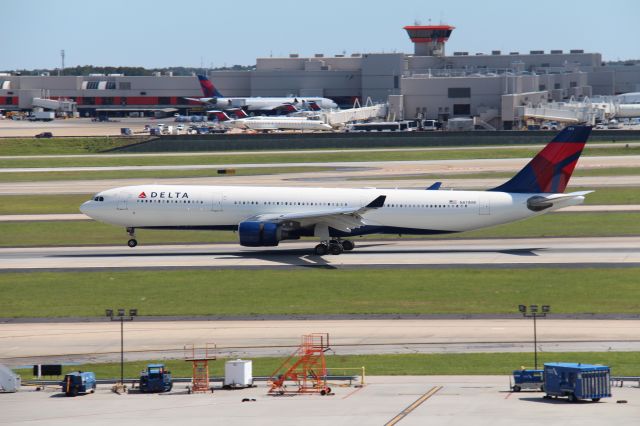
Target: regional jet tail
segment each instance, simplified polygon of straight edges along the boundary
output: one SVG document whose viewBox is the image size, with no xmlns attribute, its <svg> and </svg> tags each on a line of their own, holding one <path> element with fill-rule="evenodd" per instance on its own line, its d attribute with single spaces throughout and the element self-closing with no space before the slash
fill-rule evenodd
<svg viewBox="0 0 640 426">
<path fill-rule="evenodd" d="M 514 222 L 561 208 L 582 203 L 590 190 L 563 194 L 591 130 L 589 126 L 570 126 L 563 130 L 514 177 L 502 185 L 487 191 L 442 191 L 432 187 L 428 190 L 315 188 L 285 187 L 162 185 L 151 184 L 110 189 L 99 193 L 80 207 L 82 212 L 97 220 L 124 227 L 130 235 L 128 246 L 136 247 L 135 228 L 223 230 L 238 231 L 240 245 L 254 247 L 277 246 L 282 240 L 296 240 L 303 236 L 319 238 L 320 243 L 313 249 L 316 255 L 337 254 L 354 249 L 353 236 L 378 233 L 427 235 L 460 232 Z"/>
<path fill-rule="evenodd" d="M 226 110 L 233 108 L 240 108 L 250 111 L 262 113 L 283 114 L 287 114 L 297 112 L 303 110 L 317 111 L 323 109 L 332 109 L 337 108 L 337 104 L 331 99 L 319 97 L 225 97 L 218 91 L 210 80 L 204 75 L 197 75 L 204 97 L 200 98 L 184 98 L 192 101 L 202 103 L 217 109 Z"/>
</svg>

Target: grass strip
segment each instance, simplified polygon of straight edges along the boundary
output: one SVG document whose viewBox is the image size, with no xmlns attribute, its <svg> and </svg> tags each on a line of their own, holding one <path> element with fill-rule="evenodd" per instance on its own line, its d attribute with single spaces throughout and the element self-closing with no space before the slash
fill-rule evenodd
<svg viewBox="0 0 640 426">
<path fill-rule="evenodd" d="M 326 355 L 326 361 L 330 374 L 359 376 L 358 368 L 365 366 L 366 375 L 378 376 L 389 375 L 510 375 L 512 371 L 532 364 L 533 353 L 481 353 L 459 354 L 407 354 L 385 355 Z M 637 363 L 640 353 L 636 352 L 547 352 L 538 354 L 540 365 L 546 362 L 574 362 L 609 365 L 613 376 L 636 376 L 640 374 L 640 368 Z M 150 360 L 124 363 L 124 375 L 128 378 L 139 378 L 140 372 L 146 369 L 146 364 L 159 362 L 165 364 L 175 377 L 191 377 L 192 371 L 191 364 L 181 360 Z M 63 374 L 74 371 L 93 371 L 99 379 L 116 378 L 120 377 L 120 363 L 101 363 L 72 366 L 63 366 Z M 271 357 L 252 358 L 253 376 L 271 376 L 285 358 Z M 209 363 L 210 376 L 224 376 L 224 364 L 227 359 L 219 359 Z M 17 370 L 23 381 L 34 379 L 31 369 Z M 508 378 L 505 377 L 505 388 L 508 388 Z"/>
<path fill-rule="evenodd" d="M 208 316 L 316 315 L 335 314 L 499 314 L 514 313 L 518 304 L 528 300 L 553 301 L 554 312 L 567 314 L 580 313 L 637 313 L 640 309 L 638 282 L 640 268 L 587 268 L 483 269 L 473 268 L 427 269 L 402 268 L 384 269 L 331 270 L 315 269 L 266 269 L 261 271 L 232 269 L 154 271 L 150 270 L 66 272 L 8 272 L 0 274 L 0 311 L 4 317 L 97 317 L 103 315 L 105 306 L 135 306 L 141 315 L 174 316 Z M 592 297 L 603 292 L 606 288 L 606 297 Z"/>
<path fill-rule="evenodd" d="M 438 239 L 483 238 L 550 237 L 594 237 L 640 235 L 640 223 L 637 212 L 617 212 L 589 213 L 569 213 L 547 214 L 526 220 L 485 229 L 454 234 L 424 237 L 405 235 L 406 238 Z M 124 228 L 93 221 L 45 221 L 43 222 L 0 222 L 0 247 L 57 246 L 102 245 L 124 245 L 128 238 Z M 203 243 L 238 242 L 238 237 L 235 232 L 218 231 L 147 230 L 139 228 L 136 233 L 139 244 Z M 364 238 L 371 239 L 398 238 L 398 235 L 385 235 L 375 234 Z"/>
<path fill-rule="evenodd" d="M 501 178 L 508 179 L 514 176 L 515 172 L 489 172 L 465 173 L 452 173 L 440 174 L 432 173 L 392 176 L 379 176 L 373 175 L 350 178 L 349 180 L 358 181 L 375 179 L 396 180 L 416 180 L 420 179 L 429 180 L 469 179 L 492 179 Z M 640 175 L 640 168 L 636 167 L 617 167 L 615 168 L 581 169 L 575 170 L 571 177 L 586 177 L 635 176 Z"/>
<path fill-rule="evenodd" d="M 520 148 L 514 149 L 493 148 L 487 149 L 416 151 L 411 150 L 403 151 L 377 151 L 365 152 L 346 149 L 340 152 L 312 153 L 264 153 L 253 155 L 224 154 L 213 156 L 203 156 L 196 153 L 191 156 L 112 157 L 96 158 L 66 158 L 0 159 L 0 168 L 31 167 L 76 167 L 166 165 L 225 164 L 313 162 L 353 162 L 376 161 L 408 161 L 431 160 L 527 158 L 531 158 L 539 152 L 540 148 Z M 585 148 L 582 156 L 612 156 L 635 155 L 640 154 L 640 146 L 615 145 L 615 146 Z M 0 155 L 2 155 L 2 141 L 0 141 Z M 21 155 L 30 155 L 27 151 Z"/>
<path fill-rule="evenodd" d="M 56 137 L 51 139 L 25 138 L 4 138 L 0 139 L 0 155 L 4 156 L 21 155 L 62 155 L 85 154 L 93 154 L 143 141 L 148 137 L 120 138 L 122 137 L 78 137 L 74 138 Z"/>
<path fill-rule="evenodd" d="M 35 182 L 69 180 L 127 179 L 137 178 L 142 179 L 192 178 L 193 177 L 212 177 L 223 178 L 230 175 L 225 175 L 217 174 L 217 169 L 200 169 L 198 170 L 142 170 L 108 171 L 67 171 L 45 172 L 22 172 L 0 173 L 0 182 Z M 266 175 L 290 173 L 307 173 L 329 171 L 336 169 L 333 167 L 308 167 L 304 166 L 294 167 L 285 167 L 278 167 L 237 168 L 233 175 L 247 176 L 252 175 Z M 224 185 L 224 181 L 218 184 Z"/>
</svg>

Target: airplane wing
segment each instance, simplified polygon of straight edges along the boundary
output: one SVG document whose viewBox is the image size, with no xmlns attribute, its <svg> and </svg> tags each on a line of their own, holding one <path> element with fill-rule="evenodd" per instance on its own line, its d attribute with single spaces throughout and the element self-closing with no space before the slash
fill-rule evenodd
<svg viewBox="0 0 640 426">
<path fill-rule="evenodd" d="M 580 192 L 575 192 L 563 194 L 551 194 L 547 196 L 538 195 L 531 197 L 527 200 L 527 206 L 530 210 L 537 211 L 541 211 L 550 208 L 558 209 L 560 208 L 582 203 L 584 196 L 595 191 L 578 191 Z"/>
<path fill-rule="evenodd" d="M 259 108 L 258 110 L 261 111 L 269 112 L 274 111 L 279 111 L 285 113 L 291 113 L 299 111 L 299 110 L 295 105 L 288 103 L 284 104 L 276 105 L 266 105 Z"/>
<path fill-rule="evenodd" d="M 335 229 L 346 232 L 351 232 L 351 230 L 366 225 L 363 221 L 362 215 L 368 211 L 383 207 L 386 199 L 386 195 L 380 195 L 375 199 L 364 207 L 352 208 L 341 208 L 325 209 L 309 212 L 259 215 L 246 220 L 262 221 L 279 223 L 292 221 L 299 223 L 301 227 L 323 223 Z"/>
</svg>

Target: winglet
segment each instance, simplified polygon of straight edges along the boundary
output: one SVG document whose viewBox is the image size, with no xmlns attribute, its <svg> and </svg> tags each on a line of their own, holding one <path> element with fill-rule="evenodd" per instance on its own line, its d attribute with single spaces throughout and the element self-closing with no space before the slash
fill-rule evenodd
<svg viewBox="0 0 640 426">
<path fill-rule="evenodd" d="M 439 182 L 434 182 L 432 185 L 425 189 L 428 190 L 439 190 L 442 184 L 442 182 L 438 181 Z"/>
<path fill-rule="evenodd" d="M 383 207 L 386 199 L 386 195 L 380 195 L 375 199 L 367 205 L 366 204 L 365 208 L 379 208 Z"/>
</svg>

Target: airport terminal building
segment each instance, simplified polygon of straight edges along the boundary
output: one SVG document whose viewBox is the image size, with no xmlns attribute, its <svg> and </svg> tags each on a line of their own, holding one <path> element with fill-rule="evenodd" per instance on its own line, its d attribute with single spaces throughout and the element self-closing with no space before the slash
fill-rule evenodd
<svg viewBox="0 0 640 426">
<path fill-rule="evenodd" d="M 535 105 L 596 96 L 640 91 L 640 65 L 603 65 L 601 54 L 574 50 L 531 51 L 527 53 L 493 51 L 486 53 L 455 52 L 451 55 L 445 55 L 445 45 L 454 28 L 447 25 L 423 26 L 418 25 L 404 27 L 414 45 L 414 53 L 355 53 L 348 55 L 301 57 L 295 53 L 283 58 L 257 58 L 255 71 L 211 71 L 208 76 L 224 96 L 319 96 L 331 98 L 344 107 L 352 106 L 356 99 L 362 103 L 369 98 L 375 102 L 389 102 L 390 119 L 437 119 L 443 121 L 458 117 L 473 117 L 496 128 L 511 129 L 518 120 L 518 108 L 524 105 Z M 67 99 L 74 103 L 81 115 L 128 113 L 151 114 L 156 111 L 185 113 L 199 105 L 184 98 L 203 96 L 196 78 L 167 76 L 132 77 L 119 75 L 76 77 L 35 77 L 0 75 L 0 109 L 29 109 L 47 104 L 42 99 Z"/>
</svg>

